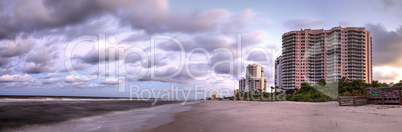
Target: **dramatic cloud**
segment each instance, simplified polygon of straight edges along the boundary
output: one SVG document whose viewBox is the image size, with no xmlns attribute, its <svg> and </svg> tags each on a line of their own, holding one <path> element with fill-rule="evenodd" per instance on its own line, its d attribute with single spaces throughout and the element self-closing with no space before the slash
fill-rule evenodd
<svg viewBox="0 0 402 132">
<path fill-rule="evenodd" d="M 19 38 L 14 41 L 8 40 L 6 40 L 0 41 L 0 57 L 5 57 L 3 58 L 19 56 L 27 53 L 31 50 L 35 43 L 30 39 L 26 39 L 26 40 Z"/>
<path fill-rule="evenodd" d="M 395 0 L 382 0 L 383 8 L 383 9 L 387 9 L 396 5 L 397 5 L 397 1 Z"/>
<path fill-rule="evenodd" d="M 110 85 L 118 85 L 119 84 L 119 80 L 116 78 L 106 78 L 106 79 L 101 81 L 101 84 Z"/>
<path fill-rule="evenodd" d="M 64 81 L 68 83 L 83 82 L 87 82 L 91 81 L 91 79 L 87 77 L 77 76 L 71 75 L 69 75 L 65 77 L 64 80 Z"/>
<path fill-rule="evenodd" d="M 108 76 L 109 64 L 117 64 L 115 68 L 125 67 L 128 73 L 134 74 L 143 69 L 147 71 L 146 75 L 140 79 L 127 81 L 130 83 L 140 83 L 144 81 L 155 83 L 169 83 L 190 84 L 195 83 L 210 84 L 217 87 L 224 87 L 225 83 L 230 82 L 230 87 L 240 76 L 244 75 L 244 69 L 248 63 L 267 61 L 265 73 L 267 77 L 272 76 L 272 59 L 277 56 L 254 52 L 243 60 L 246 52 L 253 48 L 260 47 L 261 49 L 272 50 L 266 45 L 281 39 L 275 35 L 282 34 L 282 30 L 306 28 L 321 28 L 327 23 L 315 16 L 305 16 L 293 18 L 280 18 L 287 21 L 271 21 L 282 26 L 269 27 L 270 21 L 264 18 L 268 17 L 252 9 L 246 9 L 233 11 L 225 8 L 189 9 L 177 8 L 166 0 L 117 0 L 113 1 L 105 0 L 69 1 L 35 0 L 27 1 L 19 0 L 11 1 L 0 1 L 0 69 L 1 81 L 9 87 L 27 87 L 40 86 L 72 88 L 83 88 L 87 87 L 94 88 L 115 87 L 120 81 L 116 79 L 91 79 L 84 75 L 103 75 Z M 396 57 L 402 54 L 396 51 L 400 48 L 401 29 L 392 32 L 386 31 L 381 25 L 368 25 L 368 29 L 374 34 L 373 52 L 374 66 L 383 66 L 388 65 L 397 67 L 402 61 Z M 106 34 L 106 38 L 116 36 L 116 42 L 110 42 L 109 47 L 97 47 L 96 43 L 104 40 L 92 42 L 83 42 L 78 45 L 71 54 L 73 58 L 65 58 L 64 53 L 69 42 L 78 36 L 87 35 L 99 36 L 99 34 Z M 180 69 L 180 60 L 182 56 L 188 57 L 188 53 L 197 48 L 206 50 L 211 56 L 206 56 L 204 52 L 198 51 L 191 55 L 191 60 L 207 60 L 207 64 L 190 64 L 188 69 L 183 68 L 178 75 L 168 79 L 159 77 L 167 77 Z M 136 53 L 129 54 L 126 58 L 119 58 L 117 52 L 113 61 L 110 57 L 108 48 L 129 48 L 138 47 L 143 49 L 147 56 L 143 59 Z M 156 35 L 170 36 L 179 40 L 183 45 L 185 55 L 180 56 L 180 47 L 171 40 L 156 40 L 155 49 L 151 49 L 150 44 L 151 37 Z M 73 68 L 83 75 L 70 75 L 65 66 L 67 59 L 71 59 Z M 151 65 L 151 50 L 156 51 L 154 65 Z M 242 48 L 238 50 L 238 34 L 241 34 L 241 40 Z M 99 58 L 99 50 L 105 50 L 106 57 Z M 340 25 L 353 25 L 353 21 L 348 22 L 340 21 Z M 104 71 L 98 68 L 99 63 L 107 65 Z M 385 1 L 385 6 L 392 6 L 394 1 Z M 205 80 L 195 80 L 195 77 L 206 77 Z M 155 78 L 151 78 L 151 72 L 154 68 Z M 114 71 L 119 75 L 125 75 L 120 71 Z M 105 62 L 99 62 L 100 59 L 105 60 Z M 110 40 L 105 40 L 108 44 Z M 225 78 L 220 80 L 215 78 Z"/>
<path fill-rule="evenodd" d="M 0 57 L 0 67 L 2 67 L 6 65 L 10 62 L 11 59 L 9 58 L 4 58 Z"/>
<path fill-rule="evenodd" d="M 178 32 L 185 33 L 196 33 L 216 30 L 223 21 L 231 15 L 231 13 L 223 9 L 214 9 L 202 11 L 192 11 L 184 10 L 172 12 L 168 7 L 167 0 L 152 0 L 148 1 L 140 0 L 134 0 L 130 1 L 122 0 L 113 1 L 101 0 L 77 1 L 54 1 L 50 0 L 40 1 L 20 1 L 7 1 L 9 4 L 0 15 L 0 17 L 3 21 L 0 22 L 0 38 L 12 38 L 21 33 L 29 33 L 43 30 L 59 28 L 81 23 L 106 14 L 112 15 L 119 19 L 122 25 L 128 25 L 134 29 L 139 30 L 143 30 L 148 33 Z M 31 12 L 28 14 L 25 12 Z"/>
<path fill-rule="evenodd" d="M 47 74 L 47 75 L 42 77 L 38 77 L 38 78 L 43 79 L 50 79 L 50 78 L 62 76 L 62 74 L 60 73 L 51 73 Z"/>
<path fill-rule="evenodd" d="M 386 83 L 395 82 L 401 74 L 397 73 L 398 72 L 393 71 L 390 73 L 385 73 L 382 71 L 374 71 L 373 76 L 374 74 L 374 79 L 377 80 L 381 80 L 383 82 L 388 82 Z"/>
<path fill-rule="evenodd" d="M 110 1 L 100 0 L 78 1 L 68 1 L 36 0 L 28 1 L 18 0 L 16 1 L 7 1 L 8 4 L 5 8 L 0 15 L 1 20 L 0 25 L 0 38 L 12 38 L 21 33 L 29 33 L 36 32 L 42 30 L 60 28 L 86 21 L 99 16 L 105 13 L 116 13 L 120 6 L 126 8 L 137 2 L 135 1 Z"/>
<path fill-rule="evenodd" d="M 402 56 L 402 52 L 399 51 L 402 49 L 402 29 L 401 27 L 399 28 L 395 31 L 387 31 L 382 25 L 378 25 L 368 24 L 366 26 L 368 31 L 372 32 L 373 38 L 373 43 L 372 47 L 373 53 L 373 65 L 376 66 L 389 66 L 402 68 L 402 58 L 399 56 Z"/>
<path fill-rule="evenodd" d="M 31 76 L 27 74 L 23 75 L 18 74 L 12 75 L 7 75 L 9 74 L 0 76 L 0 82 L 18 82 L 27 81 L 31 79 L 32 78 Z"/>
<path fill-rule="evenodd" d="M 260 30 L 256 30 L 256 31 L 249 33 L 243 34 L 242 39 L 242 44 L 243 48 L 249 46 L 253 46 L 258 44 L 263 40 L 267 38 L 268 34 L 264 31 Z"/>
<path fill-rule="evenodd" d="M 54 67 L 54 63 L 53 60 L 56 59 L 57 59 L 57 54 L 56 50 L 54 46 L 49 46 L 47 47 L 39 47 L 35 49 L 35 52 L 30 52 L 32 53 L 28 54 L 26 61 L 27 63 L 23 69 L 24 72 L 27 73 L 37 73 L 50 72 L 54 72 L 56 69 L 56 67 Z"/>
<path fill-rule="evenodd" d="M 62 78 L 49 78 L 47 79 L 43 79 L 42 83 L 45 84 L 51 84 L 62 81 Z"/>
</svg>

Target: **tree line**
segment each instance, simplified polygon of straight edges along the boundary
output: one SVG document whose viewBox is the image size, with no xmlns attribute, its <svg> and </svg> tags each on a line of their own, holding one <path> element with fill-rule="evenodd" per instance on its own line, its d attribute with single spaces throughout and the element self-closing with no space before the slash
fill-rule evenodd
<svg viewBox="0 0 402 132">
<path fill-rule="evenodd" d="M 301 87 L 298 89 L 287 89 L 287 90 L 277 87 L 271 87 L 271 93 L 267 93 L 260 89 L 256 91 L 248 92 L 241 92 L 235 95 L 239 100 L 239 98 L 247 100 L 267 100 L 271 101 L 280 100 L 299 101 L 310 102 L 323 102 L 327 101 L 336 100 L 338 96 L 366 96 L 366 88 L 377 87 L 389 87 L 389 85 L 385 83 L 381 83 L 377 81 L 373 81 L 369 84 L 362 80 L 348 80 L 345 76 L 338 81 L 327 83 L 325 79 L 321 79 L 317 84 L 311 85 L 306 82 L 301 84 Z M 402 86 L 402 79 L 401 81 L 392 86 Z M 278 91 L 274 89 L 281 89 L 280 92 L 272 92 L 274 91 Z"/>
</svg>

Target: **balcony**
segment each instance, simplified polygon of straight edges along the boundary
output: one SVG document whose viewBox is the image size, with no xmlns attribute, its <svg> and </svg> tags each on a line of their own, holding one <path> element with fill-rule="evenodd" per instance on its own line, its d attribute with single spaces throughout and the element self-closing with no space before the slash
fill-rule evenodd
<svg viewBox="0 0 402 132">
<path fill-rule="evenodd" d="M 364 57 L 358 57 L 348 56 L 348 60 L 364 60 L 366 58 Z"/>
<path fill-rule="evenodd" d="M 310 71 L 307 73 L 312 74 L 324 74 L 324 72 L 310 72 Z"/>
<path fill-rule="evenodd" d="M 348 45 L 349 47 L 352 46 L 360 46 L 364 47 L 365 46 L 364 43 L 350 43 L 349 41 Z"/>
<path fill-rule="evenodd" d="M 292 58 L 296 57 L 294 56 L 296 55 L 286 55 L 288 56 L 283 56 L 283 59 Z"/>
<path fill-rule="evenodd" d="M 283 56 L 294 55 L 296 53 L 294 52 L 286 52 L 288 53 L 284 53 Z"/>
<path fill-rule="evenodd" d="M 362 36 L 348 35 L 348 39 L 354 39 L 365 40 L 365 38 L 366 37 Z"/>
<path fill-rule="evenodd" d="M 348 63 L 357 63 L 362 64 L 360 63 L 365 63 L 365 61 L 359 61 L 353 60 L 349 60 L 349 57 L 348 59 Z"/>
<path fill-rule="evenodd" d="M 295 50 L 295 48 L 291 49 L 285 49 L 284 48 L 283 53 L 294 52 Z"/>
<path fill-rule="evenodd" d="M 349 70 L 348 73 L 350 74 L 351 73 L 364 74 L 366 72 L 362 70 L 360 71 L 353 71 Z"/>
<path fill-rule="evenodd" d="M 357 66 L 358 67 L 365 67 L 365 64 L 348 64 L 349 67 Z"/>
<path fill-rule="evenodd" d="M 348 67 L 348 70 L 365 70 L 365 67 Z"/>
<path fill-rule="evenodd" d="M 282 75 L 283 78 L 288 77 L 295 77 L 295 75 L 293 74 L 289 75 Z"/>
<path fill-rule="evenodd" d="M 295 65 L 284 65 L 283 68 L 295 67 Z"/>
<path fill-rule="evenodd" d="M 365 41 L 358 39 L 348 39 L 348 42 L 365 42 Z"/>
<path fill-rule="evenodd" d="M 364 36 L 365 34 L 361 32 L 354 32 L 350 31 L 349 30 L 348 35 L 359 35 Z"/>
<path fill-rule="evenodd" d="M 365 49 L 360 49 L 362 50 L 348 50 L 348 53 L 364 53 L 365 51 Z"/>
<path fill-rule="evenodd" d="M 294 71 L 296 69 L 294 68 L 285 68 L 283 69 L 284 73 L 286 71 Z"/>
</svg>

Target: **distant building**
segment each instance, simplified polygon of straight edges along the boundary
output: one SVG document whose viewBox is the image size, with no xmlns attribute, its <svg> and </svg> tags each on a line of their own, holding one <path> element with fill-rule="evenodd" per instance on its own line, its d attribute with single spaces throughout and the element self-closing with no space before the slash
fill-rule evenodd
<svg viewBox="0 0 402 132">
<path fill-rule="evenodd" d="M 319 29 L 320 30 L 303 29 L 296 31 L 292 31 L 282 34 L 282 55 L 277 60 L 276 76 L 277 81 L 275 82 L 281 87 L 287 89 L 300 88 L 301 84 L 305 82 L 312 84 L 316 84 L 320 79 L 324 79 L 329 83 L 335 81 L 337 81 L 343 77 L 345 77 L 351 80 L 363 80 L 367 83 L 372 83 L 372 34 L 363 27 L 348 27 L 344 28 L 340 27 L 335 27 L 329 30 Z"/>
<path fill-rule="evenodd" d="M 394 84 L 392 81 L 389 85 L 389 87 L 392 87 Z"/>
<path fill-rule="evenodd" d="M 275 86 L 276 86 L 280 88 L 282 88 L 282 73 L 281 75 L 282 67 L 282 62 L 281 64 L 282 60 L 282 56 L 279 56 L 275 61 Z"/>
<path fill-rule="evenodd" d="M 246 77 L 241 77 L 243 78 L 239 80 L 239 91 L 242 92 L 246 91 Z"/>
<path fill-rule="evenodd" d="M 264 67 L 258 64 L 249 64 L 247 67 L 246 72 L 246 76 L 239 80 L 239 92 L 245 92 L 256 91 L 259 89 L 266 92 L 267 86 L 267 80 L 264 76 Z"/>
<path fill-rule="evenodd" d="M 211 97 L 211 99 L 215 99 L 219 98 L 218 95 L 219 94 L 212 94 Z"/>
</svg>

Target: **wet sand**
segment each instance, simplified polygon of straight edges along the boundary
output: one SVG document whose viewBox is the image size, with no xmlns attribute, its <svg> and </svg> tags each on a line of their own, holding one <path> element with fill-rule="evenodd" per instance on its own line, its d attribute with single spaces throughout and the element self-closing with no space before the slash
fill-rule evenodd
<svg viewBox="0 0 402 132">
<path fill-rule="evenodd" d="M 143 101 L 111 99 L 71 99 L 71 98 L 63 100 L 64 99 L 52 99 L 12 99 L 4 100 L 4 99 L 0 101 L 0 131 L 7 131 L 13 129 L 29 126 L 41 125 L 50 126 L 57 123 L 61 123 L 69 120 L 87 117 L 91 117 L 99 115 L 103 115 L 111 112 L 122 111 L 126 111 L 135 109 L 139 109 L 150 108 L 154 106 L 158 106 L 168 104 L 174 104 L 179 102 L 169 101 L 159 101 L 154 105 L 152 106 L 153 100 L 147 101 Z"/>
<path fill-rule="evenodd" d="M 354 107 L 346 106 L 338 106 L 337 102 L 316 103 L 298 102 L 262 102 L 240 101 L 206 101 L 194 105 L 192 110 L 180 113 L 176 116 L 176 120 L 168 124 L 146 131 L 153 131 L 157 132 L 166 131 L 184 132 L 197 131 L 272 131 L 299 131 L 308 132 L 337 131 L 357 131 L 376 132 L 381 131 L 398 132 L 402 130 L 402 108 L 397 105 L 390 106 L 372 105 Z"/>
</svg>

